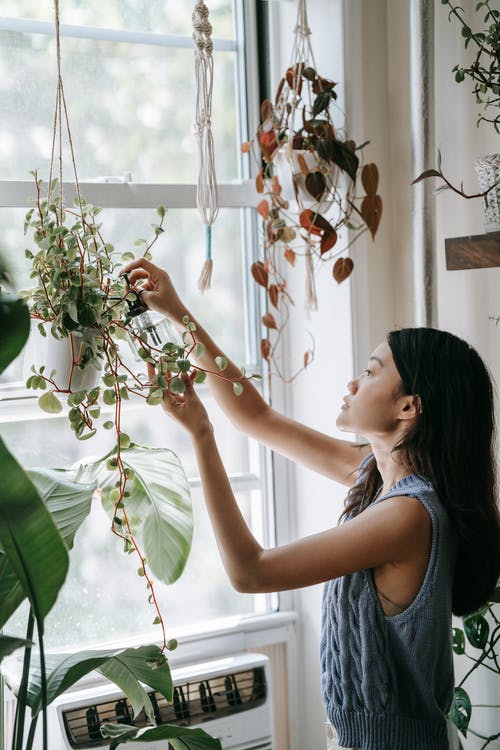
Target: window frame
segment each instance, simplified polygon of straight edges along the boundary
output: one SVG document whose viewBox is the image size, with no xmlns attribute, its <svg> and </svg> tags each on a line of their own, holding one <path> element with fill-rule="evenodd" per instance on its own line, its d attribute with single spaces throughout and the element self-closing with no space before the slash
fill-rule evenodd
<svg viewBox="0 0 500 750">
<path fill-rule="evenodd" d="M 214 49 L 236 52 L 237 107 L 239 136 L 241 142 L 249 139 L 249 133 L 255 132 L 259 119 L 259 66 L 257 46 L 258 31 L 256 5 L 245 0 L 233 0 L 235 39 L 213 39 Z M 135 183 L 128 174 L 97 181 L 80 182 L 80 191 L 87 201 L 104 209 L 154 209 L 163 203 L 170 209 L 196 209 L 196 184 L 154 183 Z M 218 184 L 220 208 L 242 209 L 242 267 L 248 269 L 257 256 L 257 220 L 254 209 L 259 199 L 255 189 L 256 166 L 247 155 L 241 154 L 239 168 L 241 180 Z M 275 460 L 270 450 L 259 446 L 261 477 L 251 474 L 231 474 L 229 478 L 235 492 L 257 489 L 261 490 L 265 543 L 272 546 L 276 541 L 276 491 Z M 61 24 L 61 36 L 109 41 L 193 49 L 193 38 L 186 36 Z M 265 296 L 247 273 L 244 278 L 246 368 L 261 374 L 263 369 L 259 353 L 261 311 L 265 306 Z M 51 418 L 39 410 L 36 396 L 21 383 L 1 383 L 0 388 L 0 423 Z M 33 182 L 29 180 L 0 180 L 0 208 L 29 209 L 32 205 L 28 198 Z M 0 17 L 0 29 L 25 33 L 55 34 L 52 22 Z M 69 203 L 77 196 L 74 182 L 63 181 L 63 192 Z M 280 610 L 281 595 L 269 595 L 267 615 Z M 273 380 L 273 400 L 282 401 L 283 384 Z M 262 379 L 262 392 L 268 402 L 271 398 L 269 378 Z M 192 477 L 189 484 L 194 487 L 199 486 L 199 477 Z M 257 610 L 253 616 L 262 617 Z"/>
</svg>

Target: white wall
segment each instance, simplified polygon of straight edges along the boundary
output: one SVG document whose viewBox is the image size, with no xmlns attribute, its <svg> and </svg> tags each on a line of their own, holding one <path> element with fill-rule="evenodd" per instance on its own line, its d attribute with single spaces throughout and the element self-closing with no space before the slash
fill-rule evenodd
<svg viewBox="0 0 500 750">
<path fill-rule="evenodd" d="M 341 396 L 354 365 L 357 370 L 388 329 L 414 323 L 411 246 L 412 175 L 411 168 L 410 85 L 410 0 L 309 0 L 309 18 L 318 71 L 339 81 L 348 131 L 357 140 L 368 138 L 372 141 L 364 156 L 378 164 L 381 174 L 380 191 L 384 201 L 384 216 L 375 244 L 368 240 L 354 247 L 352 255 L 356 265 L 350 286 L 333 287 L 327 273 L 319 282 L 319 312 L 311 316 L 310 327 L 316 337 L 317 362 L 290 390 L 288 410 L 293 417 L 321 430 L 335 435 L 334 422 Z M 449 272 L 445 270 L 444 238 L 482 233 L 482 209 L 479 201 L 467 201 L 447 192 L 436 197 L 436 229 L 438 325 L 468 339 L 480 352 L 500 384 L 500 330 L 487 317 L 500 314 L 500 299 L 497 293 L 500 269 Z M 474 157 L 498 150 L 498 138 L 483 125 L 478 130 L 475 125 L 477 113 L 469 83 L 455 84 L 451 68 L 464 57 L 462 41 L 458 28 L 448 22 L 446 9 L 436 2 L 436 145 L 441 148 L 445 170 L 456 184 L 462 180 L 471 193 L 477 190 L 472 165 Z M 324 748 L 323 711 L 320 698 L 318 653 L 321 587 L 314 587 L 296 593 L 294 600 L 301 619 L 300 646 L 300 701 L 303 707 L 296 720 L 296 748 Z M 295 472 L 295 501 L 294 532 L 301 536 L 330 526 L 338 516 L 344 492 L 341 488 L 298 467 Z M 283 1 L 274 4 L 280 25 L 275 41 L 283 71 L 288 65 L 297 4 Z M 483 702 L 500 702 L 499 687 L 483 684 Z M 292 355 L 303 351 L 299 332 L 291 341 Z M 345 317 L 351 305 L 353 314 L 352 345 Z M 470 12 L 475 6 L 475 0 L 464 0 L 461 4 Z M 344 15 L 344 34 L 336 20 Z M 298 301 L 295 316 L 303 313 Z M 466 747 L 477 750 L 473 740 Z M 482 718 L 483 729 L 487 729 L 487 720 Z"/>
</svg>

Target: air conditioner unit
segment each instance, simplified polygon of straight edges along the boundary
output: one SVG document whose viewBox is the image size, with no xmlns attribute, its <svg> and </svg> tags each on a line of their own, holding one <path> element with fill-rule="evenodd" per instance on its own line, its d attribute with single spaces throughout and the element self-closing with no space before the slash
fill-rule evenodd
<svg viewBox="0 0 500 750">
<path fill-rule="evenodd" d="M 273 750 L 271 694 L 269 659 L 261 654 L 245 653 L 224 658 L 172 669 L 174 689 L 173 702 L 169 703 L 157 692 L 149 693 L 156 716 L 157 724 L 166 723 L 192 727 L 201 727 L 211 735 L 220 739 L 224 750 Z M 132 708 L 123 693 L 108 685 L 64 694 L 51 705 L 51 715 L 56 714 L 61 732 L 58 742 L 50 741 L 51 750 L 86 749 L 106 750 L 107 744 L 100 734 L 100 724 L 109 722 L 126 723 L 141 727 L 148 723 L 143 711 L 133 720 Z M 168 750 L 169 741 L 130 743 L 131 750 Z"/>
</svg>

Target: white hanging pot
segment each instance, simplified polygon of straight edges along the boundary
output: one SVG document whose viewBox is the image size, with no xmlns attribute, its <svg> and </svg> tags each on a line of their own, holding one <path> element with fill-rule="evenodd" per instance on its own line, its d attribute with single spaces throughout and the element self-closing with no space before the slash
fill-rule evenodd
<svg viewBox="0 0 500 750">
<path fill-rule="evenodd" d="M 500 154 L 494 154 L 479 158 L 475 162 L 475 169 L 481 192 L 488 190 L 491 186 L 496 185 L 484 198 L 484 224 L 485 232 L 495 232 L 500 231 Z"/>
<path fill-rule="evenodd" d="M 316 152 L 303 149 L 294 149 L 290 151 L 284 146 L 273 156 L 273 162 L 282 190 L 281 197 L 289 203 L 289 210 L 298 212 L 306 208 L 324 215 L 332 205 L 331 192 L 337 183 L 339 170 L 335 165 L 328 165 L 325 169 L 325 162 L 319 158 Z M 326 187 L 323 199 L 316 199 L 306 187 L 306 176 L 301 167 L 299 157 L 303 157 L 310 173 L 321 172 L 326 182 Z"/>
<path fill-rule="evenodd" d="M 23 376 L 26 380 L 32 373 L 31 368 L 33 364 L 37 370 L 45 364 L 43 375 L 52 378 L 60 391 L 76 392 L 95 388 L 99 381 L 101 371 L 89 363 L 82 368 L 77 364 L 85 342 L 91 341 L 95 336 L 93 329 L 87 329 L 83 331 L 73 331 L 68 338 L 57 339 L 52 336 L 49 324 L 44 324 L 45 336 L 40 333 L 37 325 L 33 327 L 30 335 L 29 344 L 25 351 Z M 73 366 L 73 352 L 76 364 Z"/>
</svg>

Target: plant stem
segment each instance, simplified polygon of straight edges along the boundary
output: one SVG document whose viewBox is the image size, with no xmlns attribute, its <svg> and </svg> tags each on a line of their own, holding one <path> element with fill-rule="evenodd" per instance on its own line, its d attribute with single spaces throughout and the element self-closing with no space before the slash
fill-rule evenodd
<svg viewBox="0 0 500 750">
<path fill-rule="evenodd" d="M 26 746 L 25 750 L 32 750 L 34 738 L 38 720 L 38 714 L 32 718 L 28 735 L 26 743 Z"/>
<path fill-rule="evenodd" d="M 26 633 L 26 640 L 30 642 L 24 649 L 23 668 L 21 681 L 18 692 L 12 744 L 12 750 L 22 750 L 26 710 L 26 700 L 29 678 L 29 672 L 32 646 L 31 645 L 34 629 L 35 620 L 32 607 L 30 607 Z"/>
</svg>

